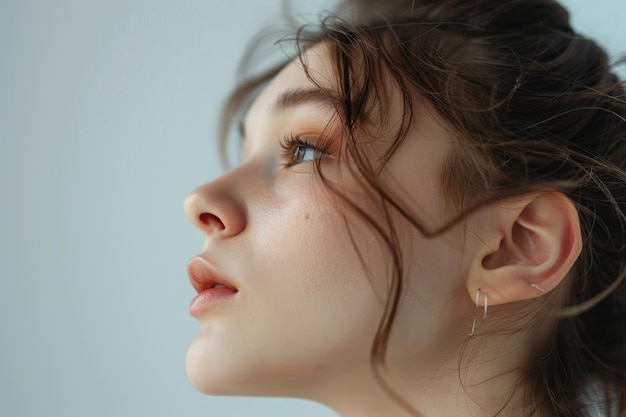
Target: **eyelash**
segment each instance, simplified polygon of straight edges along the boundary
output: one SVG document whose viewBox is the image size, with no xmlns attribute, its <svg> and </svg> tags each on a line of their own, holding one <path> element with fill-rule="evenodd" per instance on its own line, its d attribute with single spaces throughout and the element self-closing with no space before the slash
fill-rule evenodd
<svg viewBox="0 0 626 417">
<path fill-rule="evenodd" d="M 314 159 L 320 159 L 329 155 L 327 153 L 322 151 L 305 139 L 299 136 L 291 134 L 284 136 L 280 142 L 280 146 L 282 150 L 282 156 L 285 161 L 284 167 L 290 167 L 304 163 L 311 162 L 313 160 L 308 160 L 297 162 L 294 157 L 294 153 L 298 150 L 309 149 L 314 152 Z"/>
</svg>

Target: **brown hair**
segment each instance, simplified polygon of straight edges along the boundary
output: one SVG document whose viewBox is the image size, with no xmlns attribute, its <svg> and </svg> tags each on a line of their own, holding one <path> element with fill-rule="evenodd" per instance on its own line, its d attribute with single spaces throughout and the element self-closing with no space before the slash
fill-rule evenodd
<svg viewBox="0 0 626 417">
<path fill-rule="evenodd" d="M 345 1 L 335 16 L 324 19 L 317 31 L 299 30 L 296 43 L 301 48 L 324 41 L 332 48 L 336 73 L 342 99 L 337 108 L 344 127 L 343 149 L 355 168 L 388 207 L 401 213 L 426 235 L 437 235 L 478 207 L 500 199 L 538 189 L 558 190 L 570 198 L 577 208 L 585 247 L 570 275 L 561 286 L 534 304 L 535 312 L 557 311 L 548 323 L 538 323 L 539 315 L 527 325 L 541 326 L 544 337 L 536 339 L 524 373 L 524 388 L 531 408 L 548 407 L 555 416 L 590 416 L 589 393 L 607 415 L 626 416 L 626 284 L 624 279 L 626 263 L 626 97 L 620 81 L 611 72 L 606 54 L 598 45 L 572 31 L 567 11 L 553 0 L 447 0 L 367 1 Z M 426 101 L 448 128 L 454 145 L 444 170 L 444 190 L 459 211 L 453 221 L 438 230 L 431 230 L 377 182 L 377 171 L 359 148 L 357 137 L 376 136 L 365 123 L 374 114 L 384 120 L 391 89 L 400 92 L 403 102 L 402 122 L 387 153 L 387 160 L 401 143 L 412 120 L 418 98 Z M 336 191 L 337 196 L 343 199 L 382 236 L 394 263 L 391 294 L 372 349 L 372 366 L 382 384 L 386 386 L 380 370 L 401 292 L 403 271 L 393 224 L 380 224 Z M 251 93 L 279 71 L 282 65 L 240 85 L 227 104 L 224 120 L 226 127 Z"/>
</svg>

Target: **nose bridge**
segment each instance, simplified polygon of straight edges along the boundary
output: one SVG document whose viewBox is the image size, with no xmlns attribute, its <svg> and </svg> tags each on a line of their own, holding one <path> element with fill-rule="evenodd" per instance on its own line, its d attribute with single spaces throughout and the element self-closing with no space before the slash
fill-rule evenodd
<svg viewBox="0 0 626 417">
<path fill-rule="evenodd" d="M 246 223 L 246 205 L 241 197 L 245 194 L 241 188 L 245 185 L 234 170 L 193 190 L 186 198 L 184 202 L 184 210 L 190 222 L 207 234 L 217 234 L 223 237 L 235 236 L 245 229 Z"/>
</svg>

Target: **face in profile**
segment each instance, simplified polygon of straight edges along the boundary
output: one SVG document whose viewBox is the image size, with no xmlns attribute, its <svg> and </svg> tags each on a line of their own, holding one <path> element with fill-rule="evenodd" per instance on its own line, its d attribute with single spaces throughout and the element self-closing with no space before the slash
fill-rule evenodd
<svg viewBox="0 0 626 417">
<path fill-rule="evenodd" d="M 329 132 L 340 131 L 340 121 L 327 94 L 307 78 L 300 61 L 293 61 L 265 89 L 251 107 L 244 121 L 245 139 L 241 164 L 217 179 L 194 190 L 185 201 L 186 216 L 205 234 L 205 244 L 198 256 L 189 262 L 189 273 L 198 295 L 189 309 L 201 327 L 187 354 L 187 372 L 194 386 L 207 393 L 220 394 L 301 396 L 320 400 L 336 384 L 344 385 L 347 380 L 356 387 L 371 380 L 370 349 L 385 308 L 389 284 L 390 260 L 376 232 L 320 181 L 315 169 L 316 160 L 327 181 L 376 221 L 386 216 L 373 192 L 366 189 L 340 152 L 342 137 L 329 137 Z M 390 360 L 398 366 L 426 366 L 429 358 L 442 352 L 440 323 L 451 322 L 456 308 L 474 308 L 466 305 L 451 307 L 448 301 L 462 294 L 458 236 L 453 233 L 426 240 L 397 214 L 391 213 L 391 219 L 401 231 L 402 257 L 411 261 L 405 274 L 406 286 L 390 343 Z M 417 115 L 405 141 L 380 173 L 380 179 L 391 192 L 413 205 L 426 222 L 442 222 L 443 200 L 440 191 L 440 173 L 449 148 L 440 125 L 425 112 Z M 317 44 L 302 57 L 314 79 L 327 90 L 336 92 L 335 77 L 327 47 Z M 379 150 L 377 144 L 366 149 L 373 162 Z M 320 151 L 320 142 L 331 144 Z"/>
</svg>

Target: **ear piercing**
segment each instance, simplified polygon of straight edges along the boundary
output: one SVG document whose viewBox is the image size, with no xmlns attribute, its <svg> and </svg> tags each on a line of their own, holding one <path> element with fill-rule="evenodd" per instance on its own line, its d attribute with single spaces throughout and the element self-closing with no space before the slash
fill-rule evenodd
<svg viewBox="0 0 626 417">
<path fill-rule="evenodd" d="M 473 336 L 475 334 L 477 326 L 477 319 L 479 312 L 479 305 L 481 293 L 483 297 L 483 307 L 482 322 L 484 323 L 487 317 L 488 305 L 488 292 L 482 292 L 480 288 L 476 293 L 475 302 L 476 307 L 475 314 L 473 319 L 471 331 L 469 336 Z M 530 286 L 541 293 L 545 293 L 545 290 L 538 285 L 531 282 Z"/>
<path fill-rule="evenodd" d="M 533 288 L 538 291 L 542 293 L 545 293 L 545 290 L 541 288 L 541 287 L 536 284 L 531 282 L 530 285 Z"/>
<path fill-rule="evenodd" d="M 484 322 L 486 320 L 488 307 L 488 294 L 478 289 L 476 296 L 475 303 L 476 307 L 475 314 L 473 319 L 471 332 L 469 336 L 474 336 L 476 328 L 476 323 L 479 310 L 479 306 L 480 294 L 483 294 L 483 317 L 482 321 Z"/>
</svg>

